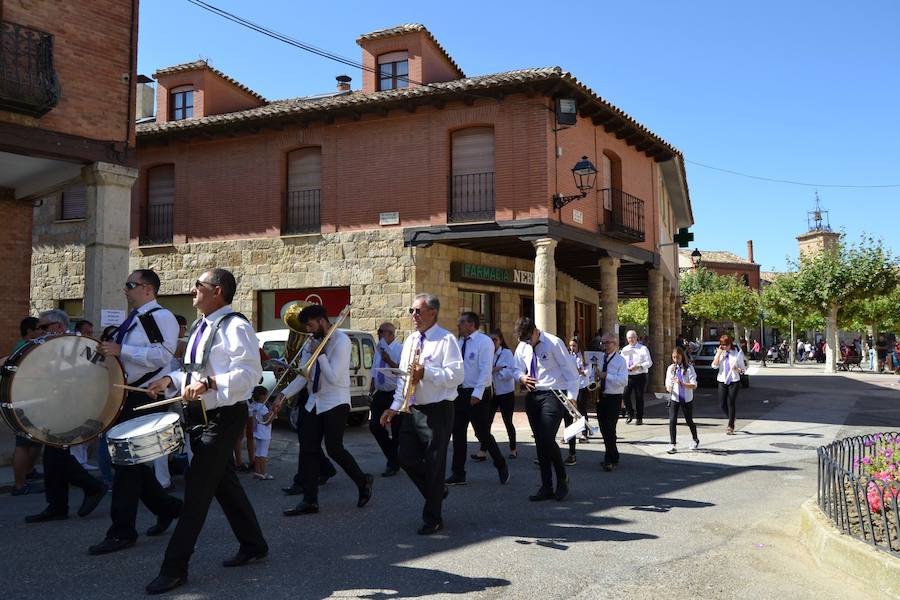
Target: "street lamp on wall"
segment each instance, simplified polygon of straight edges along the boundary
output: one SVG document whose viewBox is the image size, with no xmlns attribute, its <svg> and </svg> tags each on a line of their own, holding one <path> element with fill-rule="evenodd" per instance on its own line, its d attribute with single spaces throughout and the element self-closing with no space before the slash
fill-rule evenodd
<svg viewBox="0 0 900 600">
<path fill-rule="evenodd" d="M 588 160 L 587 156 L 583 156 L 581 160 L 572 168 L 573 177 L 575 181 L 576 187 L 580 190 L 581 194 L 564 196 L 557 194 L 553 194 L 553 203 L 554 209 L 558 209 L 575 200 L 581 199 L 586 197 L 588 192 L 594 187 L 596 179 L 597 171 L 593 164 Z"/>
<path fill-rule="evenodd" d="M 699 249 L 695 249 L 691 254 L 691 260 L 695 269 L 701 267 L 701 261 L 702 255 Z"/>
</svg>

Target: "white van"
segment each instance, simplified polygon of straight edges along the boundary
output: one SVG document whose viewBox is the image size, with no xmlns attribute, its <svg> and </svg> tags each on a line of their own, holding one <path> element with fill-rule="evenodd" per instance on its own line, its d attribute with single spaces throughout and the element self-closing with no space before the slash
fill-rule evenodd
<svg viewBox="0 0 900 600">
<path fill-rule="evenodd" d="M 341 329 L 351 339 L 350 375 L 351 412 L 348 417 L 348 424 L 355 426 L 365 423 L 368 419 L 371 402 L 370 390 L 371 372 L 375 350 L 375 342 L 373 336 L 367 332 L 355 330 Z M 285 357 L 285 348 L 289 333 L 289 329 L 282 329 L 262 331 L 257 333 L 261 350 L 271 359 L 282 359 L 286 362 L 291 357 Z M 277 382 L 273 371 L 264 371 L 262 384 L 271 392 Z"/>
</svg>

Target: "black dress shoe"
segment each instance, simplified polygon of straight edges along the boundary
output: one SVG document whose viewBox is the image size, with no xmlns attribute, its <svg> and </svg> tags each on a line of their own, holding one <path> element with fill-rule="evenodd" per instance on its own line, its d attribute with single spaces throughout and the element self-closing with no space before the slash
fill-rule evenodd
<svg viewBox="0 0 900 600">
<path fill-rule="evenodd" d="M 445 480 L 445 484 L 449 486 L 456 485 L 466 485 L 466 478 L 464 474 L 462 476 L 454 474 Z"/>
<path fill-rule="evenodd" d="M 482 462 L 487 460 L 487 456 L 486 455 L 478 454 L 470 454 L 470 458 L 475 461 Z"/>
<path fill-rule="evenodd" d="M 302 487 L 294 485 L 289 486 L 291 487 L 285 487 L 281 489 L 286 495 L 291 496 L 298 495 L 303 492 Z"/>
<path fill-rule="evenodd" d="M 636 425 L 643 425 L 643 420 L 642 418 L 638 418 L 636 421 Z"/>
<path fill-rule="evenodd" d="M 399 468 L 392 468 L 388 467 L 381 475 L 383 477 L 391 477 L 395 475 L 399 472 Z"/>
<path fill-rule="evenodd" d="M 295 507 L 290 509 L 285 509 L 283 512 L 284 516 L 295 516 L 309 514 L 315 514 L 319 512 L 319 507 L 317 503 L 312 503 L 304 501 Z"/>
<path fill-rule="evenodd" d="M 160 575 L 147 585 L 145 589 L 147 593 L 152 595 L 164 593 L 180 586 L 187 582 L 187 576 L 171 577 L 164 575 Z"/>
<path fill-rule="evenodd" d="M 509 482 L 510 478 L 510 473 L 507 465 L 498 468 L 498 473 L 501 485 L 505 485 Z"/>
<path fill-rule="evenodd" d="M 252 561 L 259 561 L 267 557 L 268 549 L 255 553 L 247 552 L 242 549 L 240 549 L 235 556 L 222 562 L 223 567 L 228 568 L 242 566 Z"/>
<path fill-rule="evenodd" d="M 529 500 L 534 502 L 539 501 L 549 500 L 554 498 L 554 494 L 552 490 L 548 488 L 541 487 L 536 494 L 529 496 Z"/>
<path fill-rule="evenodd" d="M 135 539 L 106 538 L 98 544 L 89 547 L 88 552 L 91 555 L 99 555 L 111 553 L 129 548 L 135 545 L 136 541 Z"/>
<path fill-rule="evenodd" d="M 569 479 L 567 476 L 564 480 L 558 482 L 556 491 L 554 496 L 557 501 L 562 501 L 568 496 L 569 492 Z"/>
<path fill-rule="evenodd" d="M 175 515 L 164 517 L 158 517 L 156 524 L 148 528 L 146 532 L 146 536 L 157 536 L 163 534 L 168 528 L 176 517 Z"/>
<path fill-rule="evenodd" d="M 365 474 L 365 482 L 362 487 L 359 488 L 359 495 L 357 505 L 357 507 L 362 508 L 369 502 L 372 496 L 373 490 L 374 477 L 370 474 Z"/>
<path fill-rule="evenodd" d="M 628 416 L 626 419 L 626 424 L 630 424 L 633 420 L 633 418 L 632 416 Z"/>
<path fill-rule="evenodd" d="M 63 520 L 68 518 L 68 514 L 64 513 L 55 513 L 50 511 L 49 507 L 36 514 L 25 516 L 25 523 L 37 523 L 56 520 Z"/>
<path fill-rule="evenodd" d="M 86 517 L 98 506 L 100 502 L 105 496 L 107 492 L 107 487 L 104 483 L 98 493 L 91 495 L 85 495 L 83 502 L 77 512 L 79 517 Z"/>
<path fill-rule="evenodd" d="M 417 533 L 420 535 L 432 535 L 442 531 L 443 527 L 443 523 L 436 523 L 434 524 L 424 524 L 418 529 Z"/>
</svg>

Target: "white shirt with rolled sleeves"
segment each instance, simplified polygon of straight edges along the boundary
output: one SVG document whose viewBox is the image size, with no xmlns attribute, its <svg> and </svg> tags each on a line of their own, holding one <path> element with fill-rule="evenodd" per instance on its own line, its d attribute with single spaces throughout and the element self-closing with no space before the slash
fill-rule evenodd
<svg viewBox="0 0 900 600">
<path fill-rule="evenodd" d="M 380 372 L 375 370 L 379 368 L 390 368 L 390 365 L 384 363 L 381 353 L 383 348 L 392 361 L 399 365 L 401 357 L 403 346 L 399 340 L 395 339 L 392 343 L 388 344 L 382 338 L 376 347 L 373 365 L 372 379 L 375 383 L 375 391 L 389 391 L 393 392 L 397 386 L 397 377 L 386 372 Z M 383 378 L 379 377 L 379 374 L 383 376 Z"/>
<path fill-rule="evenodd" d="M 435 324 L 424 333 L 424 340 L 419 362 L 424 368 L 424 377 L 416 386 L 413 405 L 424 405 L 455 399 L 457 395 L 457 387 L 463 382 L 464 374 L 463 361 L 455 335 Z M 407 372 L 422 334 L 415 331 L 404 340 L 400 363 L 400 368 Z M 398 382 L 391 409 L 395 411 L 399 410 L 403 403 L 404 380 L 398 378 Z"/>
<path fill-rule="evenodd" d="M 627 365 L 624 358 L 618 352 L 613 354 L 611 358 L 605 352 L 598 365 L 602 373 L 606 364 L 605 371 L 607 375 L 604 383 L 601 383 L 604 395 L 619 395 L 623 394 L 628 381 L 628 374 Z M 607 364 L 607 358 L 610 358 Z"/>
<path fill-rule="evenodd" d="M 519 342 L 515 354 L 514 376 L 518 382 L 523 375 L 528 375 L 533 355 L 537 353 L 538 372 L 535 378 L 537 382 L 535 389 L 544 391 L 554 389 L 565 390 L 569 399 L 573 400 L 577 399 L 580 382 L 580 375 L 566 345 L 560 338 L 542 331 L 537 344 L 534 348 L 529 342 Z"/>
<path fill-rule="evenodd" d="M 674 402 L 679 402 L 679 386 L 685 398 L 684 403 L 691 402 L 693 398 L 693 388 L 684 387 L 679 384 L 676 371 L 679 367 L 674 364 L 670 364 L 667 370 L 665 378 L 665 387 L 670 390 L 670 399 Z M 682 382 L 696 385 L 697 381 L 696 373 L 693 367 L 689 365 L 681 372 Z"/>
<path fill-rule="evenodd" d="M 349 367 L 352 342 L 344 332 L 336 329 L 318 358 L 317 363 L 309 374 L 309 380 L 297 374 L 294 379 L 282 392 L 286 398 L 292 397 L 306 386 L 309 390 L 309 397 L 304 409 L 311 413 L 315 407 L 316 414 L 321 414 L 331 409 L 344 404 L 351 405 Z M 306 344 L 302 351 L 299 364 L 305 364 L 317 345 L 314 338 L 311 342 Z M 313 392 L 316 367 L 321 370 L 317 392 Z"/>
<path fill-rule="evenodd" d="M 486 388 L 490 387 L 492 383 L 493 353 L 494 346 L 490 337 L 479 331 L 475 331 L 470 335 L 466 345 L 466 354 L 463 358 L 464 370 L 464 377 L 461 386 L 465 388 L 473 388 L 472 397 L 482 399 Z M 461 337 L 458 341 L 461 351 L 465 339 Z"/>
<path fill-rule="evenodd" d="M 571 360 L 573 360 L 579 373 L 579 388 L 582 389 L 586 388 L 590 383 L 590 369 L 585 366 L 582 353 L 573 353 L 575 354 L 570 353 Z"/>
<path fill-rule="evenodd" d="M 192 373 L 191 382 L 211 376 L 215 379 L 216 389 L 205 392 L 202 396 L 206 410 L 233 405 L 244 401 L 251 396 L 252 389 L 259 383 L 262 373 L 259 350 L 259 342 L 253 327 L 245 320 L 238 316 L 231 317 L 224 321 L 215 338 L 211 340 L 212 326 L 217 318 L 233 311 L 229 304 L 203 317 L 207 321 L 207 326 L 197 347 L 196 360 L 200 361 L 207 344 L 212 344 L 207 363 L 202 371 Z M 168 374 L 177 389 L 183 391 L 187 381 L 187 374 L 181 371 L 173 371 Z M 189 361 L 198 328 L 188 341 L 185 360 Z"/>
<path fill-rule="evenodd" d="M 738 370 L 742 371 L 746 369 L 745 361 L 743 352 L 739 349 L 732 349 L 727 352 L 728 358 L 728 365 L 726 370 L 724 355 L 719 362 L 718 367 L 717 381 L 728 384 L 735 382 L 740 380 L 740 374 Z"/>
<path fill-rule="evenodd" d="M 626 363 L 626 367 L 636 365 L 640 368 L 628 371 L 630 375 L 647 373 L 653 364 L 649 350 L 646 346 L 638 342 L 633 346 L 627 345 L 622 348 L 620 352 Z"/>
<path fill-rule="evenodd" d="M 132 326 L 123 339 L 119 359 L 129 382 L 134 382 L 151 372 L 162 369 L 156 379 L 163 377 L 170 368 L 173 355 L 178 343 L 179 326 L 175 317 L 169 310 L 162 308 L 157 301 L 153 300 L 137 309 L 138 315 L 143 315 L 155 308 L 161 308 L 149 316 L 154 319 L 163 337 L 162 343 L 151 343 L 139 319 L 135 318 Z M 146 383 L 140 387 L 146 387 Z"/>
<path fill-rule="evenodd" d="M 515 381 L 514 370 L 515 360 L 512 352 L 509 348 L 500 348 L 494 353 L 492 370 L 500 366 L 500 370 L 492 374 L 493 390 L 495 395 L 501 395 L 510 393 L 515 391 Z"/>
</svg>

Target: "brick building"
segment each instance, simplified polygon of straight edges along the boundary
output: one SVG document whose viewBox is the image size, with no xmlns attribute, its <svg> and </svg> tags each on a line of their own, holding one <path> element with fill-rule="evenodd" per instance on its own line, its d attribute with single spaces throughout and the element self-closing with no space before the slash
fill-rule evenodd
<svg viewBox="0 0 900 600">
<path fill-rule="evenodd" d="M 232 269 L 240 279 L 235 305 L 261 329 L 280 327 L 279 308 L 292 299 L 318 296 L 333 315 L 352 300 L 352 327 L 371 330 L 384 319 L 409 328 L 407 309 L 415 291 L 430 291 L 443 299 L 442 324 L 451 328 L 460 310 L 472 309 L 510 336 L 516 317 L 533 314 L 541 327 L 566 337 L 576 330 L 588 338 L 599 326 L 608 331 L 617 327 L 616 308 L 619 297 L 649 296 L 651 308 L 651 336 L 658 356 L 677 330 L 677 255 L 673 247 L 660 252 L 657 245 L 693 222 L 682 157 L 676 149 L 559 68 L 536 68 L 469 78 L 422 25 L 403 25 L 359 37 L 365 69 L 361 89 L 352 91 L 349 78 L 340 76 L 335 93 L 272 102 L 202 61 L 157 70 L 157 108 L 155 121 L 137 124 L 139 179 L 132 196 L 131 266 L 156 268 L 163 278 L 162 301 L 182 314 L 189 310 L 189 289 L 199 271 L 212 265 Z M 76 278 L 50 281 L 34 308 L 81 298 Z M 581 198 L 571 169 L 584 155 L 597 167 L 596 184 Z M 60 233 L 43 217 L 41 238 L 49 240 Z M 579 196 L 557 209 L 555 196 Z M 34 263 L 55 260 L 52 248 Z"/>
<path fill-rule="evenodd" d="M 5 224 L 0 269 L 0 346 L 8 348 L 19 335 L 18 322 L 29 313 L 29 292 L 71 271 L 81 286 L 87 276 L 86 312 L 97 319 L 101 308 L 125 308 L 119 288 L 126 275 L 128 232 L 109 227 L 118 214 L 127 222 L 131 184 L 135 181 L 134 84 L 137 32 L 137 1 L 98 0 L 90 3 L 64 3 L 47 0 L 21 1 L 0 0 L 0 206 Z M 53 204 L 54 232 L 66 236 L 67 230 L 78 229 L 78 255 L 62 252 L 67 261 L 37 266 L 33 287 L 31 270 L 33 207 L 42 210 Z"/>
</svg>

